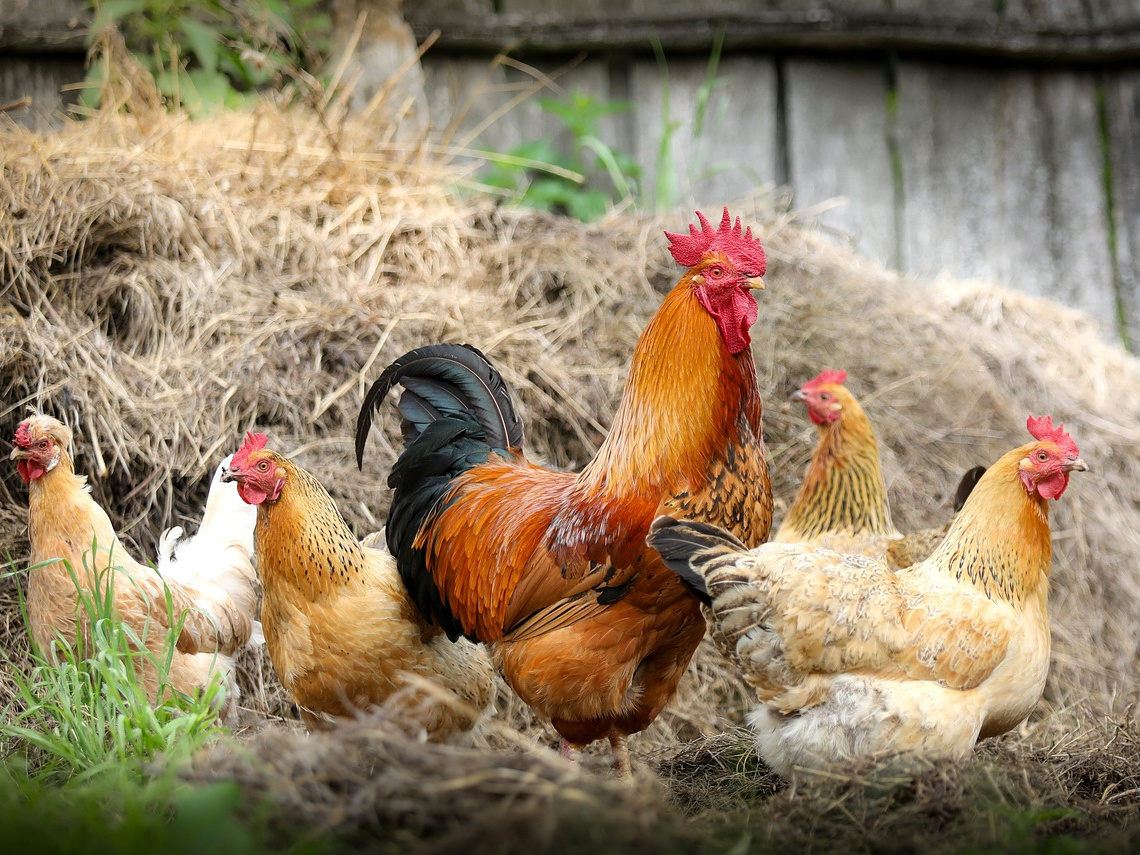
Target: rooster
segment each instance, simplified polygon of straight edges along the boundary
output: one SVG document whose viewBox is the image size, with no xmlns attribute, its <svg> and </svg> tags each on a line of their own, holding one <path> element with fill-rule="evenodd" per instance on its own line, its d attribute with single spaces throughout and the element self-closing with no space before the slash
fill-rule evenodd
<svg viewBox="0 0 1140 855">
<path fill-rule="evenodd" d="M 223 478 L 236 483 L 239 495 L 256 511 L 255 548 L 263 595 L 261 617 L 266 646 L 275 671 L 310 729 L 364 712 L 393 700 L 435 740 L 471 727 L 492 699 L 494 675 L 489 657 L 482 648 L 465 641 L 453 644 L 438 627 L 428 624 L 410 600 L 390 553 L 358 542 L 324 487 L 306 470 L 266 447 L 267 435 L 250 433 Z M 431 681 L 458 703 L 437 703 L 417 688 L 416 677 Z"/>
<path fill-rule="evenodd" d="M 939 547 L 927 559 L 902 572 L 868 558 L 800 544 L 769 543 L 750 551 L 737 538 L 715 526 L 663 517 L 655 521 L 647 542 L 711 607 L 714 640 L 757 690 L 761 704 L 750 715 L 760 755 L 776 772 L 790 777 L 797 767 L 824 768 L 852 759 L 898 754 L 957 759 L 968 754 L 977 740 L 1008 731 L 1027 718 L 1042 694 L 1049 666 L 1050 638 L 1047 605 L 1052 550 L 1047 501 L 1062 497 L 1072 472 L 1087 469 L 1071 436 L 1047 416 L 1026 422 L 1034 440 L 1007 453 L 983 474 Z"/>
<path fill-rule="evenodd" d="M 574 762 L 579 747 L 608 738 L 617 777 L 629 775 L 628 735 L 644 730 L 668 703 L 706 629 L 699 603 L 644 543 L 650 524 L 658 514 L 669 513 L 718 523 L 752 546 L 765 541 L 771 524 L 772 498 L 761 428 L 762 412 L 749 334 L 759 309 L 749 289 L 762 288 L 766 257 L 759 242 L 725 211 L 717 229 L 698 213 L 701 227 L 669 236 L 673 258 L 687 269 L 640 336 L 612 428 L 593 459 L 579 474 L 551 471 L 529 463 L 522 453 L 522 430 L 500 377 L 475 348 L 440 345 L 413 350 L 390 365 L 368 391 L 357 423 L 356 448 L 360 465 L 373 413 L 396 382 L 405 386 L 400 401 L 405 447 L 387 481 L 394 491 L 386 532 L 389 546 L 417 606 L 452 637 L 465 636 L 491 645 L 497 666 L 510 686 L 561 734 L 561 754 Z"/>
<path fill-rule="evenodd" d="M 225 717 L 234 710 L 238 694 L 232 656 L 251 639 L 256 608 L 255 575 L 252 564 L 252 516 L 245 512 L 234 488 L 220 483 L 220 466 L 210 486 L 204 517 L 194 538 L 178 543 L 182 529 L 172 530 L 164 536 L 158 571 L 134 559 L 119 539 L 106 512 L 92 498 L 85 477 L 76 475 L 69 452 L 72 430 L 56 419 L 39 413 L 22 421 L 16 431 L 11 456 L 29 490 L 29 534 L 32 566 L 28 581 L 27 604 L 29 628 L 39 650 L 55 659 L 54 639 L 58 636 L 71 644 L 87 632 L 88 615 L 79 602 L 79 593 L 89 594 L 109 569 L 112 573 L 115 614 L 144 641 L 151 656 L 161 662 L 166 632 L 173 626 L 181 626 L 167 677 L 172 688 L 190 696 L 204 690 L 212 680 L 220 679 L 226 688 L 219 713 Z M 158 702 L 159 676 L 150 657 L 141 657 L 140 674 L 149 697 Z"/>
<path fill-rule="evenodd" d="M 803 482 L 787 514 L 771 540 L 782 543 L 805 543 L 886 560 L 891 567 L 904 568 L 929 555 L 945 535 L 949 525 L 901 535 L 892 520 L 875 431 L 862 406 L 846 386 L 847 372 L 828 368 L 802 386 L 791 398 L 805 403 L 811 421 L 818 427 L 819 438 Z M 977 466 L 963 475 L 956 493 L 954 511 L 959 511 L 984 469 Z"/>
</svg>

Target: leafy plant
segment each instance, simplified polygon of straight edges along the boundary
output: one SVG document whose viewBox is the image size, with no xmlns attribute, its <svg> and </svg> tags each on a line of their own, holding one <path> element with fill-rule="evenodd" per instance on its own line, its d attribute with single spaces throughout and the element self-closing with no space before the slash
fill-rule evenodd
<svg viewBox="0 0 1140 855">
<path fill-rule="evenodd" d="M 569 215 L 582 221 L 591 221 L 601 216 L 611 205 L 633 199 L 640 170 L 630 155 L 615 150 L 602 140 L 598 130 L 598 122 L 606 116 L 629 110 L 628 102 L 600 101 L 576 89 L 563 100 L 540 98 L 537 102 L 542 110 L 558 119 L 571 138 L 568 150 L 561 150 L 548 140 L 531 140 L 516 146 L 505 154 L 488 151 L 480 152 L 489 164 L 479 178 L 485 186 L 497 189 L 518 205 Z M 608 178 L 608 187 L 598 186 Z"/>
<path fill-rule="evenodd" d="M 92 0 L 95 16 L 91 31 L 93 39 L 107 27 L 117 27 L 131 51 L 153 77 L 160 94 L 195 115 L 221 107 L 240 107 L 254 93 L 277 84 L 300 68 L 315 67 L 330 48 L 331 20 L 320 0 Z M 94 66 L 89 81 L 100 83 L 101 66 Z M 98 97 L 98 86 L 88 90 L 88 105 Z"/>
</svg>

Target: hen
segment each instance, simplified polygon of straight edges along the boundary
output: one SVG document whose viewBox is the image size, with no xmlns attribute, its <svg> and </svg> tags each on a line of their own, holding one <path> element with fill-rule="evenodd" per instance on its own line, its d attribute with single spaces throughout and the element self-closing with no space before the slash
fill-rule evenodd
<svg viewBox="0 0 1140 855">
<path fill-rule="evenodd" d="M 389 552 L 359 543 L 324 488 L 311 474 L 292 461 L 266 448 L 267 435 L 250 433 L 223 479 L 236 482 L 241 498 L 256 508 L 255 546 L 263 598 L 261 617 L 266 646 L 276 673 L 311 729 L 332 719 L 350 717 L 391 701 L 436 739 L 470 728 L 492 700 L 494 675 L 488 653 L 467 641 L 453 644 L 440 629 L 427 623 L 411 601 Z M 431 681 L 460 703 L 442 702 L 415 682 L 416 677 Z"/>
<path fill-rule="evenodd" d="M 655 521 L 647 542 L 710 604 L 715 642 L 756 689 L 761 703 L 750 716 L 761 758 L 786 777 L 797 768 L 824 768 L 852 758 L 898 754 L 956 758 L 968 754 L 977 740 L 1005 732 L 1025 720 L 1041 696 L 1049 669 L 1050 639 L 1047 603 L 1052 552 L 1047 502 L 1064 494 L 1071 472 L 1087 470 L 1073 439 L 1048 416 L 1027 420 L 1033 441 L 1005 454 L 981 478 L 938 549 L 924 561 L 900 572 L 874 560 L 799 544 L 769 543 L 750 551 L 733 536 L 713 526 L 663 517 Z"/>
<path fill-rule="evenodd" d="M 759 312 L 749 289 L 761 287 L 766 258 L 759 242 L 724 210 L 719 229 L 704 219 L 686 235 L 669 234 L 673 258 L 687 269 L 640 336 L 612 428 L 593 460 L 578 474 L 551 471 L 529 463 L 522 453 L 522 431 L 500 377 L 476 349 L 444 345 L 412 351 L 388 367 L 367 393 L 356 429 L 357 458 L 361 462 L 373 411 L 397 382 L 406 388 L 400 400 L 405 447 L 388 479 L 394 493 L 387 528 L 388 545 L 419 609 L 454 637 L 465 636 L 492 645 L 496 663 L 511 688 L 559 731 L 564 756 L 574 759 L 577 747 L 607 737 L 618 776 L 629 774 L 627 736 L 647 728 L 671 698 L 706 628 L 699 603 L 644 543 L 655 516 L 670 513 L 718 523 L 752 546 L 767 539 L 773 504 L 761 428 L 762 410 L 748 333 Z"/>
<path fill-rule="evenodd" d="M 54 658 L 53 640 L 58 636 L 74 645 L 79 633 L 87 634 L 88 614 L 79 604 L 79 591 L 90 593 L 110 568 L 116 616 L 132 628 L 154 658 L 161 661 L 166 633 L 182 621 L 168 676 L 171 687 L 186 694 L 196 694 L 217 678 L 227 688 L 220 713 L 226 716 L 238 694 L 232 657 L 251 637 L 256 604 L 255 576 L 251 561 L 253 517 L 245 512 L 234 488 L 220 483 L 220 466 L 210 486 L 203 520 L 194 538 L 176 546 L 177 536 L 165 536 L 159 571 L 134 559 L 119 539 L 106 512 L 92 499 L 85 477 L 76 475 L 68 450 L 72 439 L 71 430 L 55 418 L 38 414 L 25 419 L 16 430 L 11 456 L 29 489 L 29 535 L 32 567 L 28 579 L 27 608 L 30 630 L 40 651 Z M 159 676 L 150 656 L 140 656 L 139 672 L 149 696 L 158 700 Z"/>
<path fill-rule="evenodd" d="M 806 543 L 839 551 L 883 559 L 892 567 L 903 568 L 927 557 L 941 541 L 950 525 L 901 535 L 892 520 L 875 430 L 861 405 L 846 386 L 847 372 L 828 368 L 802 386 L 791 398 L 805 403 L 811 421 L 818 427 L 819 437 L 801 487 L 772 541 L 784 543 Z M 954 510 L 959 511 L 985 467 L 976 467 L 965 474 L 957 487 Z"/>
</svg>

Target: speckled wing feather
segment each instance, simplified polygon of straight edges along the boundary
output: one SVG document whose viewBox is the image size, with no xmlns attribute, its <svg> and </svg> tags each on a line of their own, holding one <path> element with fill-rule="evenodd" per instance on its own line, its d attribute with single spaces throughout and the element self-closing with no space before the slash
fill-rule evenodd
<svg viewBox="0 0 1140 855">
<path fill-rule="evenodd" d="M 965 689 L 979 685 L 1003 659 L 1011 631 L 1008 611 L 978 594 L 919 572 L 900 575 L 877 560 L 794 544 L 767 544 L 747 553 L 730 540 L 711 548 L 709 530 L 693 522 L 657 523 L 649 543 L 657 548 L 666 525 L 677 530 L 668 539 L 676 541 L 701 527 L 685 572 L 701 576 L 712 599 L 713 637 L 724 653 L 737 661 L 747 679 L 759 690 L 761 699 L 788 710 L 812 703 L 819 679 L 849 672 L 890 679 L 931 680 L 952 688 Z M 678 573 L 684 550 L 674 543 L 662 557 Z"/>
</svg>

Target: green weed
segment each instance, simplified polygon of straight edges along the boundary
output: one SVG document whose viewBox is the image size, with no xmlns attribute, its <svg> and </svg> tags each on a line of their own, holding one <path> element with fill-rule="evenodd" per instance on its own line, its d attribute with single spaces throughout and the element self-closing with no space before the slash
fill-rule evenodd
<svg viewBox="0 0 1140 855">
<path fill-rule="evenodd" d="M 58 783 L 125 771 L 140 777 L 145 764 L 159 757 L 176 762 L 226 731 L 216 720 L 222 687 L 217 681 L 195 698 L 175 690 L 167 678 L 184 617 L 177 619 L 168 593 L 166 604 L 169 629 L 148 622 L 139 632 L 116 619 L 114 604 L 115 583 L 125 584 L 129 577 L 118 568 L 84 574 L 94 582 L 89 591 L 80 584 L 73 567 L 64 563 L 77 591 L 77 609 L 91 629 L 74 639 L 56 637 L 49 651 L 41 651 L 31 642 L 31 668 L 27 673 L 16 667 L 9 668 L 17 691 L 0 721 L 0 734 L 5 758 L 19 752 L 33 776 Z M 149 698 L 137 671 L 144 665 L 158 673 L 157 699 Z M 154 631 L 166 631 L 160 655 L 146 649 L 147 635 Z M 21 612 L 27 624 L 26 603 L 21 599 Z M 35 573 L 42 564 L 29 569 Z"/>
<path fill-rule="evenodd" d="M 576 90 L 562 100 L 541 97 L 537 102 L 543 111 L 556 117 L 569 134 L 570 144 L 564 151 L 548 140 L 533 140 L 522 143 L 505 154 L 491 151 L 479 152 L 488 164 L 478 179 L 484 186 L 499 191 L 517 205 L 568 215 L 583 221 L 592 221 L 603 215 L 611 206 L 631 202 L 637 191 L 637 181 L 640 171 L 629 154 L 615 150 L 603 141 L 598 131 L 598 122 L 607 115 L 630 110 L 630 104 L 618 101 L 601 101 Z"/>
<path fill-rule="evenodd" d="M 192 115 L 208 114 L 220 107 L 233 108 L 242 106 L 256 93 L 268 87 L 276 87 L 302 69 L 315 68 L 329 52 L 332 22 L 321 0 L 251 0 L 239 4 L 225 0 L 91 0 L 95 15 L 89 37 L 96 40 L 106 28 L 117 27 L 127 46 L 153 78 L 160 94 Z M 93 64 L 83 102 L 88 107 L 98 106 L 106 66 Z"/>
</svg>

